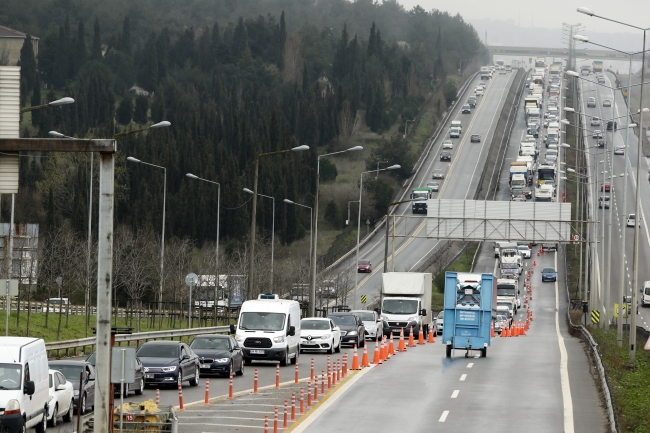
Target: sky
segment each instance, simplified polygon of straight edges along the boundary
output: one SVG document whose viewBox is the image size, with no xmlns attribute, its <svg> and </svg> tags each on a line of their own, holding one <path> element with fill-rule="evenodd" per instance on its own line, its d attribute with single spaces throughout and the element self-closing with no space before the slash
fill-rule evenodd
<svg viewBox="0 0 650 433">
<path fill-rule="evenodd" d="M 540 27 L 552 29 L 559 29 L 563 22 L 570 24 L 582 23 L 587 26 L 587 30 L 603 33 L 617 33 L 636 32 L 639 36 L 641 45 L 642 37 L 642 32 L 598 18 L 591 17 L 577 12 L 577 7 L 585 7 L 593 10 L 596 14 L 641 27 L 650 27 L 650 0 L 546 0 L 539 2 L 534 2 L 518 0 L 398 0 L 407 10 L 418 4 L 426 10 L 436 9 L 448 12 L 453 15 L 459 13 L 466 21 L 471 22 L 476 19 L 513 20 L 513 24 L 525 27 Z"/>
</svg>

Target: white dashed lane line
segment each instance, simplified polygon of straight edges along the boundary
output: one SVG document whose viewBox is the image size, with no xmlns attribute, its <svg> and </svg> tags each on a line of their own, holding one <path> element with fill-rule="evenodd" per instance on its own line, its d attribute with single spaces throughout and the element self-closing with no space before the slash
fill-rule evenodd
<svg viewBox="0 0 650 433">
<path fill-rule="evenodd" d="M 443 411 L 443 412 L 439 420 L 439 422 L 445 422 L 446 419 L 449 413 L 449 411 Z"/>
<path fill-rule="evenodd" d="M 460 390 L 454 390 L 451 396 L 452 399 L 454 399 L 458 397 L 459 391 Z"/>
<path fill-rule="evenodd" d="M 465 381 L 465 380 L 467 376 L 467 374 L 462 374 L 460 378 L 460 381 Z"/>
<path fill-rule="evenodd" d="M 474 364 L 475 363 L 469 363 L 467 366 L 467 368 L 472 368 Z"/>
</svg>

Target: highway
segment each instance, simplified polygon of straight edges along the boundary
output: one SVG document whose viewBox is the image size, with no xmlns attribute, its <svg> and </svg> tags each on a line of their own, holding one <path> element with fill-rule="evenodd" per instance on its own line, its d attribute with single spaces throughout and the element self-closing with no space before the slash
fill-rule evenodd
<svg viewBox="0 0 650 433">
<path fill-rule="evenodd" d="M 526 260 L 526 269 L 533 268 L 532 286 L 534 299 L 531 304 L 534 320 L 526 337 L 494 338 L 486 358 L 465 359 L 463 351 L 456 351 L 450 360 L 445 357 L 444 345 L 438 340 L 434 345 L 419 346 L 387 363 L 369 371 L 364 378 L 337 398 L 330 398 L 330 406 L 318 416 L 311 419 L 308 427 L 295 429 L 312 433 L 322 433 L 343 429 L 351 431 L 407 431 L 472 432 L 477 431 L 520 432 L 605 432 L 605 415 L 601 408 L 599 395 L 588 367 L 589 362 L 580 340 L 570 336 L 566 329 L 565 312 L 567 307 L 564 282 L 564 260 L 562 250 L 558 253 L 547 253 Z M 508 181 L 509 162 L 516 159 L 520 139 L 526 128 L 522 101 L 502 168 L 497 200 L 510 200 Z M 483 244 L 477 257 L 475 272 L 495 273 L 498 269 L 491 242 Z M 541 283 L 540 270 L 548 266 L 555 267 L 560 277 L 556 283 Z M 517 319 L 524 319 L 526 312 L 522 307 Z M 364 417 L 355 416 L 362 406 Z"/>
<path fill-rule="evenodd" d="M 629 164 L 625 167 L 625 155 L 614 155 L 612 172 L 617 176 L 613 181 L 612 202 L 610 210 L 615 219 L 612 233 L 611 278 L 609 282 L 610 290 L 609 302 L 606 306 L 606 316 L 610 321 L 613 317 L 613 303 L 622 303 L 618 292 L 623 271 L 626 295 L 632 296 L 632 257 L 634 237 L 634 227 L 626 227 L 627 215 L 634 212 L 636 184 L 636 169 L 638 150 L 638 140 L 635 134 L 630 130 L 629 145 L 626 149 L 629 154 Z M 606 87 L 582 80 L 581 84 L 584 100 L 591 96 L 596 97 L 596 107 L 587 107 L 586 101 L 580 110 L 591 116 L 597 116 L 603 119 L 618 118 L 618 131 L 606 131 L 606 127 L 590 126 L 589 117 L 587 123 L 587 129 L 602 129 L 607 142 L 607 172 L 611 169 L 610 146 L 624 146 L 627 107 L 620 91 L 615 92 Z M 650 215 L 650 186 L 645 178 L 650 169 L 646 158 L 642 158 L 642 173 L 644 177 L 641 183 L 641 228 L 639 248 L 639 285 L 636 289 L 638 295 L 644 281 L 650 280 L 650 267 L 647 262 L 650 255 L 650 241 L 647 220 Z M 650 330 L 650 309 L 639 308 L 638 325 Z M 621 176 L 626 170 L 628 175 L 627 196 L 627 210 L 623 206 L 624 178 Z M 621 268 L 622 237 L 625 236 L 625 269 Z M 605 74 L 606 86 L 614 87 L 615 77 L 610 74 Z M 602 102 L 605 98 L 613 101 L 612 107 L 603 107 Z M 594 196 L 599 197 L 598 186 L 594 185 Z M 595 141 L 589 136 L 588 141 L 590 146 L 595 146 Z M 605 239 L 605 248 L 609 250 L 608 235 Z M 593 73 L 586 78 L 596 81 Z M 632 114 L 640 107 L 631 107 Z M 605 219 L 609 224 L 609 214 Z M 597 235 L 601 237 L 600 227 Z M 603 160 L 601 152 L 599 160 Z M 593 152 L 597 149 L 589 149 Z"/>
<path fill-rule="evenodd" d="M 431 175 L 433 169 L 440 168 L 446 171 L 444 180 L 440 182 L 441 188 L 434 198 L 457 199 L 469 199 L 473 198 L 486 158 L 488 147 L 499 117 L 505 98 L 513 80 L 514 72 L 503 75 L 496 73 L 490 81 L 484 97 L 478 97 L 478 104 L 471 114 L 461 114 L 460 110 L 470 93 L 469 92 L 457 102 L 453 109 L 450 120 L 461 120 L 463 124 L 463 132 L 460 139 L 452 139 L 454 146 L 451 162 L 439 161 L 442 140 L 449 139 L 449 122 L 443 129 L 421 169 L 415 176 L 413 187 L 425 186 L 432 180 Z M 399 235 L 405 232 L 411 235 L 407 237 L 396 237 L 394 271 L 408 271 L 416 269 L 435 247 L 439 241 L 414 237 L 424 228 L 424 219 L 408 218 L 397 218 L 396 231 Z M 355 299 L 353 290 L 349 292 L 347 304 L 361 309 L 360 297 L 365 294 L 370 302 L 378 298 L 380 289 L 384 255 L 384 230 L 379 230 L 360 250 L 360 258 L 370 259 L 373 265 L 372 274 L 359 274 L 359 283 Z M 395 215 L 412 215 L 410 202 L 399 206 Z M 348 272 L 356 273 L 356 256 L 342 264 Z M 470 135 L 476 133 L 481 135 L 481 143 L 470 143 Z M 468 88 L 471 92 L 480 80 L 477 76 Z M 389 259 L 389 268 L 394 269 Z M 406 230 L 402 224 L 407 224 Z"/>
</svg>

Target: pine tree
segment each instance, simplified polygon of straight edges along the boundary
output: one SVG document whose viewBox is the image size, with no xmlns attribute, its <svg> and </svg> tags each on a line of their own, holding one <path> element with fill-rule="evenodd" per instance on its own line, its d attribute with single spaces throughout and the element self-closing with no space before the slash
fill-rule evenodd
<svg viewBox="0 0 650 433">
<path fill-rule="evenodd" d="M 51 79 L 54 86 L 58 88 L 62 88 L 67 80 L 67 76 L 69 64 L 69 39 L 64 26 L 59 28 L 59 35 L 56 47 L 56 55 L 54 59 L 54 65 Z"/>
<path fill-rule="evenodd" d="M 34 82 L 31 99 L 31 106 L 36 106 L 41 104 L 41 89 L 40 80 L 37 74 Z M 32 125 L 36 127 L 40 122 L 40 110 L 35 110 L 31 113 L 32 115 Z"/>
<path fill-rule="evenodd" d="M 344 25 L 340 42 L 334 57 L 332 65 L 332 71 L 335 77 L 341 80 L 344 78 L 346 71 L 346 60 L 349 41 L 349 36 L 347 30 L 347 25 Z"/>
<path fill-rule="evenodd" d="M 33 43 L 30 35 L 26 35 L 23 45 L 20 51 L 20 59 L 19 63 L 21 76 L 21 80 L 25 80 L 25 86 L 27 92 L 34 87 L 34 83 L 37 81 L 36 61 L 33 49 Z"/>
<path fill-rule="evenodd" d="M 133 116 L 133 120 L 137 123 L 142 125 L 147 123 L 148 100 L 148 96 L 141 95 L 136 97 L 136 101 Z"/>
<path fill-rule="evenodd" d="M 116 114 L 117 122 L 123 125 L 127 125 L 131 122 L 133 115 L 133 103 L 130 94 L 127 92 L 125 92 L 124 97 L 120 103 L 117 109 Z"/>
<path fill-rule="evenodd" d="M 72 54 L 73 60 L 73 77 L 76 76 L 82 66 L 86 63 L 88 55 L 86 43 L 85 38 L 85 31 L 84 24 L 82 20 L 79 21 L 77 35 L 75 40 L 75 44 L 74 53 Z"/>
<path fill-rule="evenodd" d="M 132 54 L 132 46 L 130 28 L 130 23 L 129 18 L 130 17 L 126 16 L 123 23 L 123 27 L 121 35 L 118 44 L 118 49 L 129 56 L 133 55 Z"/>
<path fill-rule="evenodd" d="M 376 34 L 375 36 L 376 32 L 375 24 L 373 21 L 371 28 L 368 43 L 367 53 L 368 57 L 370 57 L 377 54 L 375 49 L 376 47 L 376 40 L 375 42 Z"/>
<path fill-rule="evenodd" d="M 248 48 L 248 39 L 246 27 L 244 23 L 243 18 L 240 17 L 238 22 L 234 30 L 232 41 L 231 50 L 232 55 L 235 61 L 238 61 L 244 54 L 244 53 Z"/>
<path fill-rule="evenodd" d="M 92 47 L 91 58 L 93 60 L 98 61 L 102 59 L 101 42 L 101 37 L 100 26 L 98 18 L 96 17 L 94 25 L 94 31 Z"/>
</svg>

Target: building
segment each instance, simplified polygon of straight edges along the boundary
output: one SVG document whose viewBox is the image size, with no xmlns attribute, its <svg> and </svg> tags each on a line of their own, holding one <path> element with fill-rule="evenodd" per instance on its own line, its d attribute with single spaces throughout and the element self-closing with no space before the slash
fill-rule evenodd
<svg viewBox="0 0 650 433">
<path fill-rule="evenodd" d="M 15 279 L 19 279 L 22 284 L 36 284 L 38 272 L 38 250 L 39 228 L 39 224 L 23 223 L 15 223 L 14 227 L 11 272 L 11 278 Z M 9 244 L 9 223 L 0 223 L 0 275 L 5 275 L 5 246 Z"/>
<path fill-rule="evenodd" d="M 20 58 L 20 53 L 26 34 L 16 30 L 0 25 L 0 66 L 16 66 Z M 35 57 L 38 58 L 38 48 L 39 38 L 31 35 Z"/>
</svg>

